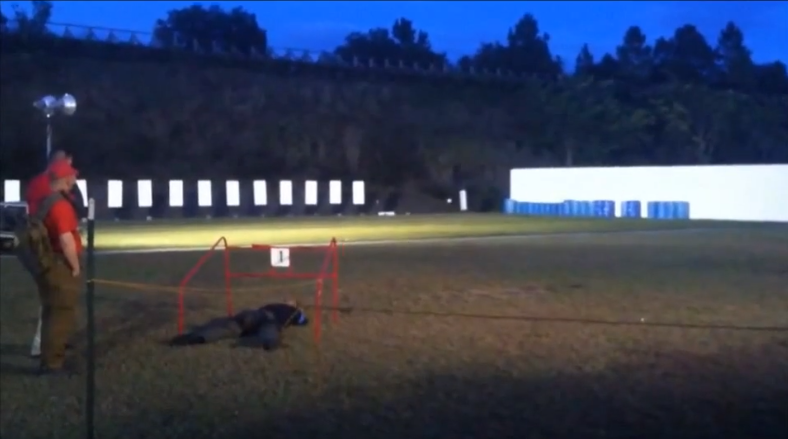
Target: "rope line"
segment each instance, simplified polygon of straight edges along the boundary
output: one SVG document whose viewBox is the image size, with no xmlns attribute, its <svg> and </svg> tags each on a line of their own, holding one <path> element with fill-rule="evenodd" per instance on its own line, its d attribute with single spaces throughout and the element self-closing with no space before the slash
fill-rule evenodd
<svg viewBox="0 0 788 439">
<path fill-rule="evenodd" d="M 759 332 L 788 332 L 788 326 L 761 326 L 718 324 L 698 324 L 675 322 L 667 322 L 611 320 L 587 318 L 543 316 L 533 315 L 507 315 L 455 312 L 437 311 L 426 309 L 411 310 L 407 309 L 365 307 L 351 306 L 340 307 L 305 304 L 299 303 L 299 308 L 326 311 L 335 311 L 345 314 L 357 313 L 366 314 L 396 315 L 437 318 L 454 318 L 540 323 L 556 323 L 603 326 L 628 326 L 715 330 L 729 330 Z M 179 287 L 168 285 L 120 281 L 105 279 L 93 279 L 96 284 L 140 291 L 152 291 L 180 293 Z M 266 292 L 279 291 L 291 288 L 314 285 L 314 281 L 303 281 L 275 287 L 257 287 L 233 288 L 233 293 L 240 292 Z M 214 288 L 186 287 L 183 291 L 187 292 L 210 293 L 224 293 L 224 289 Z"/>
</svg>

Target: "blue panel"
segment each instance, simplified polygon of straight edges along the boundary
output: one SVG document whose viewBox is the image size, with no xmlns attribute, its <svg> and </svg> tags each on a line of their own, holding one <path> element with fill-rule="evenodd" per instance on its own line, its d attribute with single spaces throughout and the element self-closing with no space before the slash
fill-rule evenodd
<svg viewBox="0 0 788 439">
<path fill-rule="evenodd" d="M 512 214 L 516 213 L 516 202 L 510 199 L 504 199 L 503 204 L 503 213 L 506 214 Z"/>
</svg>

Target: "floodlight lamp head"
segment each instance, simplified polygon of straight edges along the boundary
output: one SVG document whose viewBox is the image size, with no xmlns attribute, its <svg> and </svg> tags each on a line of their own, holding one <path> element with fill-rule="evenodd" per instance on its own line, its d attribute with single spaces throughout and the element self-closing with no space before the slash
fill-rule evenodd
<svg viewBox="0 0 788 439">
<path fill-rule="evenodd" d="M 59 112 L 65 115 L 69 116 L 75 113 L 77 106 L 76 98 L 69 94 L 64 94 L 61 98 L 55 98 L 50 95 L 45 96 L 34 102 L 33 106 L 43 112 L 46 117 L 50 117 Z"/>
<path fill-rule="evenodd" d="M 33 106 L 43 112 L 46 116 L 50 116 L 54 113 L 55 109 L 55 105 L 57 101 L 57 99 L 50 95 L 48 95 L 36 100 L 33 104 Z"/>
<path fill-rule="evenodd" d="M 77 108 L 77 102 L 75 98 L 70 94 L 66 93 L 57 101 L 57 105 L 60 109 L 63 114 L 69 116 L 74 114 Z"/>
</svg>

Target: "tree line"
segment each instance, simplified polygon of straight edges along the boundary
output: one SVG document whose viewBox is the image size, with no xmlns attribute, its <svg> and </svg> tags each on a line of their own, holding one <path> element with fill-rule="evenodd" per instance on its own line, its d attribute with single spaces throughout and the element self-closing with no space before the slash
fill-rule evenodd
<svg viewBox="0 0 788 439">
<path fill-rule="evenodd" d="M 744 32 L 732 21 L 723 28 L 712 44 L 691 23 L 680 27 L 670 36 L 649 39 L 637 25 L 626 30 L 615 52 L 594 56 L 586 45 L 580 48 L 576 60 L 564 60 L 550 52 L 550 36 L 541 29 L 536 18 L 528 13 L 516 20 L 503 41 L 484 43 L 473 53 L 453 62 L 432 47 L 428 33 L 406 18 L 396 19 L 390 27 L 351 33 L 335 51 L 318 54 L 278 56 L 268 45 L 267 32 L 258 25 L 255 15 L 239 8 L 193 6 L 170 11 L 156 23 L 150 46 L 120 53 L 119 57 L 144 50 L 149 58 L 169 62 L 194 54 L 206 68 L 232 67 L 256 74 L 295 76 L 306 73 L 357 91 L 375 88 L 377 102 L 343 109 L 311 118 L 309 131 L 330 133 L 294 143 L 284 134 L 265 144 L 267 157 L 286 157 L 275 163 L 307 172 L 326 163 L 313 163 L 319 144 L 336 144 L 343 158 L 337 159 L 332 173 L 364 172 L 391 185 L 402 185 L 414 179 L 426 179 L 443 186 L 454 180 L 485 180 L 513 166 L 562 166 L 664 164 L 788 163 L 788 73 L 783 62 L 756 63 L 745 43 Z M 4 37 L 24 35 L 27 46 L 62 37 L 47 26 L 53 4 L 34 0 L 31 13 L 3 19 Z M 307 122 L 277 122 L 280 132 L 293 131 Z M 353 97 L 361 103 L 369 97 Z M 346 166 L 354 161 L 365 166 Z M 337 131 L 325 126 L 335 123 Z"/>
</svg>

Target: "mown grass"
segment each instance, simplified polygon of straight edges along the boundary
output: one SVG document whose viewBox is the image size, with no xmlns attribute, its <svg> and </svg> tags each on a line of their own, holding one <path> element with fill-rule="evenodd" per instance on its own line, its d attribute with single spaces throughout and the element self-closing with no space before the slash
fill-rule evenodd
<svg viewBox="0 0 788 439">
<path fill-rule="evenodd" d="M 346 247 L 340 256 L 342 313 L 338 325 L 327 325 L 319 351 L 312 342 L 312 331 L 292 329 L 287 335 L 287 349 L 270 354 L 228 343 L 176 351 L 160 343 L 175 333 L 175 298 L 172 288 L 198 259 L 199 253 L 100 256 L 97 268 L 99 278 L 159 285 L 142 292 L 98 284 L 98 435 L 103 438 L 373 437 L 378 438 L 492 437 L 533 438 L 664 438 L 784 438 L 788 432 L 785 405 L 788 381 L 788 235 L 782 230 L 751 229 L 515 238 L 478 242 Z M 35 363 L 25 357 L 35 324 L 37 304 L 32 286 L 12 261 L 2 260 L 0 436 L 15 438 L 81 437 L 84 372 L 63 380 L 31 376 Z M 214 258 L 194 279 L 191 286 L 203 288 L 186 296 L 188 323 L 225 313 L 221 258 Z M 250 279 L 233 283 L 237 308 L 290 297 L 311 301 L 314 282 Z M 268 269 L 268 255 L 245 250 L 232 254 L 233 271 L 262 271 Z M 294 266 L 300 271 L 312 271 L 321 264 L 321 254 L 294 255 Z M 85 366 L 78 353 L 73 360 L 78 370 Z"/>
</svg>

